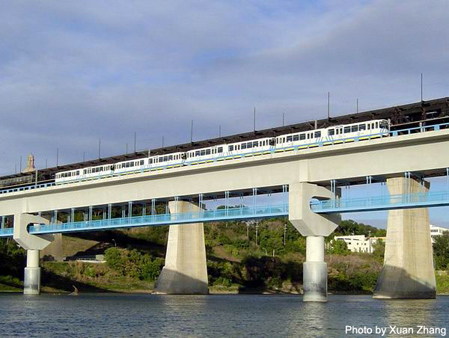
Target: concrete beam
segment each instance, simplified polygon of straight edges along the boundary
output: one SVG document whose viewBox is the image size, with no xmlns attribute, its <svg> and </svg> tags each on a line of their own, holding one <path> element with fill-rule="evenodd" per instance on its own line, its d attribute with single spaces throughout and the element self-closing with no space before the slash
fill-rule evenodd
<svg viewBox="0 0 449 338">
<path fill-rule="evenodd" d="M 187 196 L 260 187 L 280 186 L 294 182 L 324 183 L 333 180 L 345 180 L 369 176 L 380 176 L 391 177 L 407 171 L 417 171 L 424 173 L 449 167 L 449 157 L 439 155 L 446 152 L 449 147 L 449 130 L 443 130 L 423 133 L 336 145 L 240 159 L 195 166 L 190 166 L 155 172 L 136 174 L 95 181 L 91 181 L 49 188 L 0 195 L 0 214 L 5 215 L 86 207 L 90 205 L 106 205 L 110 203 L 118 204 L 127 202 L 166 198 L 174 196 Z"/>
</svg>

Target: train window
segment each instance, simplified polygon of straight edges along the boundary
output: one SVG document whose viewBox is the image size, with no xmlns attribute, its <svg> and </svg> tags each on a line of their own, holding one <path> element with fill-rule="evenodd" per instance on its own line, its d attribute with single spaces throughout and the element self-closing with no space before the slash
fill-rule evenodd
<svg viewBox="0 0 449 338">
<path fill-rule="evenodd" d="M 376 128 L 379 128 L 379 122 L 376 122 Z"/>
<path fill-rule="evenodd" d="M 321 131 L 319 131 L 315 132 L 315 136 L 314 134 L 315 138 L 317 138 L 321 137 Z"/>
<path fill-rule="evenodd" d="M 306 136 L 305 134 L 301 134 L 299 135 L 300 139 L 301 140 L 305 140 Z"/>
<path fill-rule="evenodd" d="M 223 151 L 223 147 L 218 147 L 218 153 L 222 153 Z"/>
<path fill-rule="evenodd" d="M 381 121 L 380 123 L 380 127 L 386 129 L 388 128 L 388 122 L 386 121 Z"/>
<path fill-rule="evenodd" d="M 287 136 L 287 142 L 292 142 L 293 138 L 292 136 Z"/>
<path fill-rule="evenodd" d="M 375 124 L 373 122 L 371 125 L 372 129 L 375 129 Z"/>
<path fill-rule="evenodd" d="M 360 124 L 359 127 L 360 132 L 361 131 L 366 130 L 366 125 L 364 124 Z"/>
<path fill-rule="evenodd" d="M 357 132 L 358 130 L 358 125 L 353 125 L 351 128 L 351 132 Z"/>
<path fill-rule="evenodd" d="M 370 129 L 371 125 L 369 122 L 367 125 L 367 129 L 370 130 L 371 128 Z"/>
<path fill-rule="evenodd" d="M 200 156 L 200 151 L 196 151 L 195 154 L 195 156 Z"/>
<path fill-rule="evenodd" d="M 258 141 L 254 141 L 256 142 L 253 142 L 253 147 L 258 147 L 259 142 Z"/>
<path fill-rule="evenodd" d="M 344 133 L 350 133 L 351 131 L 351 127 L 347 126 L 348 127 L 344 127 Z"/>
<path fill-rule="evenodd" d="M 234 146 L 232 145 L 229 146 L 229 151 L 233 151 L 234 150 Z"/>
<path fill-rule="evenodd" d="M 246 149 L 246 143 L 242 143 L 241 146 L 242 151 L 244 149 Z"/>
<path fill-rule="evenodd" d="M 299 139 L 299 135 L 297 134 L 293 136 L 293 141 L 298 141 Z"/>
<path fill-rule="evenodd" d="M 335 134 L 335 130 L 333 129 L 329 129 L 328 131 L 328 135 L 331 136 L 333 136 Z"/>
<path fill-rule="evenodd" d="M 210 155 L 211 153 L 211 149 L 207 149 L 206 151 L 206 155 Z"/>
</svg>

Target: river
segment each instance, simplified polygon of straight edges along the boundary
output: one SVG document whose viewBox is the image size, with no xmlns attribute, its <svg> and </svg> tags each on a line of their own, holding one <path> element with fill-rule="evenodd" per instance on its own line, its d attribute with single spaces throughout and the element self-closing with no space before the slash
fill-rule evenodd
<svg viewBox="0 0 449 338">
<path fill-rule="evenodd" d="M 436 300 L 404 300 L 388 301 L 374 300 L 369 296 L 330 295 L 328 303 L 303 303 L 301 296 L 283 295 L 220 295 L 198 296 L 164 296 L 145 294 L 114 294 L 82 294 L 78 296 L 58 295 L 24 296 L 20 294 L 0 294 L 0 337 L 37 337 L 187 337 L 334 337 L 379 336 L 385 328 L 385 336 L 418 337 L 437 336 L 447 336 L 449 327 L 449 297 L 441 296 Z M 421 330 L 426 334 L 418 334 L 419 326 L 426 326 Z M 346 332 L 347 326 L 351 327 L 351 331 Z"/>
</svg>

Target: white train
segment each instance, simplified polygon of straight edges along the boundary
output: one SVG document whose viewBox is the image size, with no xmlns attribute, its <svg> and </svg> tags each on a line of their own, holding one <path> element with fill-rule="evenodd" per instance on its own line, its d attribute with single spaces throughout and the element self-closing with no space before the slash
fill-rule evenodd
<svg viewBox="0 0 449 338">
<path fill-rule="evenodd" d="M 173 168 L 188 165 L 198 165 L 250 156 L 256 156 L 269 154 L 273 152 L 279 152 L 303 149 L 364 140 L 388 136 L 390 128 L 389 120 L 372 120 L 366 122 L 334 126 L 326 128 L 281 135 L 274 138 L 265 138 L 228 144 L 222 144 L 200 149 L 195 149 L 185 152 L 179 152 L 120 162 L 116 163 L 61 172 L 57 173 L 55 177 L 56 184 L 62 184 L 129 174 Z"/>
</svg>

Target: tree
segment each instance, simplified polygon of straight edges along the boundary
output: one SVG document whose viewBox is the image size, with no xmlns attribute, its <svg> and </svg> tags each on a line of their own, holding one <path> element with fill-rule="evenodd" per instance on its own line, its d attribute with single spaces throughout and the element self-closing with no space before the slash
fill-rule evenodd
<svg viewBox="0 0 449 338">
<path fill-rule="evenodd" d="M 443 235 L 435 237 L 435 241 L 433 245 L 434 256 L 436 268 L 440 270 L 448 269 L 449 271 L 449 230 L 448 232 L 444 232 Z"/>
<path fill-rule="evenodd" d="M 346 242 L 342 240 L 333 240 L 331 243 L 331 247 L 329 251 L 330 254 L 345 255 L 347 255 L 349 252 Z"/>
</svg>

